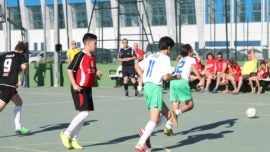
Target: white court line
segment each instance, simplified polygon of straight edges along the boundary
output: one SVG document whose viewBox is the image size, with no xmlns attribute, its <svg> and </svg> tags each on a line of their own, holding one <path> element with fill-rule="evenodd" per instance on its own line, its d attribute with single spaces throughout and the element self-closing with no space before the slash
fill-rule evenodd
<svg viewBox="0 0 270 152">
<path fill-rule="evenodd" d="M 0 149 L 10 149 L 24 151 L 30 152 L 28 151 L 35 152 L 49 152 L 47 151 L 39 150 L 30 148 L 26 148 L 13 146 L 0 146 Z"/>
</svg>

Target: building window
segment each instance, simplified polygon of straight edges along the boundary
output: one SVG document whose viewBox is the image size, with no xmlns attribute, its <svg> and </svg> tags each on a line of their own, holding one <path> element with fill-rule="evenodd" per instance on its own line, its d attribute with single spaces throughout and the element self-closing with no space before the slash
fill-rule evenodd
<svg viewBox="0 0 270 152">
<path fill-rule="evenodd" d="M 0 30 L 3 30 L 3 25 L 4 24 L 0 23 Z"/>
<path fill-rule="evenodd" d="M 84 4 L 72 4 L 71 7 L 72 16 L 73 24 L 73 28 L 84 28 L 88 27 L 87 18 L 86 5 Z"/>
<path fill-rule="evenodd" d="M 20 29 L 22 24 L 21 22 L 20 11 L 18 7 L 11 7 L 13 8 L 9 8 L 10 14 L 11 23 L 10 21 L 11 25 L 11 29 L 17 30 L 15 29 Z"/>
<path fill-rule="evenodd" d="M 41 11 L 41 7 L 39 6 L 31 6 L 33 7 L 29 7 L 29 16 L 30 28 L 33 29 L 42 29 L 43 27 L 42 18 Z"/>
<path fill-rule="evenodd" d="M 223 7 L 222 14 L 223 18 L 222 23 L 226 23 L 226 16 L 227 18 L 227 22 L 230 22 L 231 14 L 230 12 L 232 11 L 230 11 L 231 7 L 230 0 L 225 1 L 227 0 L 223 0 Z M 226 12 L 226 10 L 227 11 L 227 15 Z M 227 7 L 227 10 L 226 9 Z"/>
<path fill-rule="evenodd" d="M 167 24 L 166 12 L 165 5 L 165 0 L 158 0 L 160 1 L 152 0 L 148 0 L 146 1 L 147 3 L 147 9 L 149 13 L 148 15 L 149 15 L 150 22 L 152 26 L 156 26 L 165 25 Z"/>
<path fill-rule="evenodd" d="M 252 0 L 252 22 L 260 22 L 261 20 L 261 0 Z"/>
<path fill-rule="evenodd" d="M 216 23 L 217 9 L 217 7 L 216 0 L 208 0 L 206 4 L 206 15 L 207 13 L 206 17 L 207 15 L 206 19 L 206 23 L 210 24 L 215 23 Z"/>
<path fill-rule="evenodd" d="M 98 27 L 111 27 L 113 26 L 112 19 L 111 9 L 108 9 L 111 7 L 111 3 L 109 2 L 100 2 L 98 3 L 97 4 L 96 16 L 97 22 Z"/>
<path fill-rule="evenodd" d="M 63 10 L 63 8 L 62 4 L 59 4 L 58 7 L 58 16 L 59 28 L 65 28 L 64 15 Z M 54 27 L 54 7 L 53 5 L 49 5 L 48 8 L 49 8 L 50 20 L 50 28 L 53 29 Z"/>
<path fill-rule="evenodd" d="M 130 1 L 125 0 L 121 0 L 120 5 L 121 22 L 121 26 L 138 26 L 139 24 L 139 20 L 138 20 L 139 18 L 138 17 L 139 15 L 137 7 L 137 2 L 134 0 L 128 0 Z M 129 3 L 126 3 L 127 2 Z"/>
<path fill-rule="evenodd" d="M 38 43 L 36 42 L 34 42 L 34 50 L 38 50 Z"/>
<path fill-rule="evenodd" d="M 180 13 L 179 11 L 177 12 L 178 20 L 181 16 L 181 25 L 196 24 L 196 17 L 195 8 L 195 4 L 194 0 L 178 0 L 177 3 L 177 10 L 180 10 Z"/>
<path fill-rule="evenodd" d="M 240 23 L 245 22 L 246 22 L 246 0 L 241 0 L 237 2 L 237 4 L 238 2 L 237 7 L 239 7 L 239 13 L 238 13 L 240 21 L 238 22 L 242 22 Z"/>
</svg>

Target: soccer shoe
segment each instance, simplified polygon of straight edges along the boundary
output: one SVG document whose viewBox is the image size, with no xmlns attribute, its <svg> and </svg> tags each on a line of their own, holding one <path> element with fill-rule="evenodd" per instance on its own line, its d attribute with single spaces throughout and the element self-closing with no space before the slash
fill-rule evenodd
<svg viewBox="0 0 270 152">
<path fill-rule="evenodd" d="M 150 149 L 152 148 L 150 140 L 150 137 L 148 137 L 145 144 L 148 149 Z M 139 129 L 138 133 L 140 137 L 141 136 L 142 136 L 144 132 L 144 129 Z M 150 151 L 151 151 L 152 150 L 150 150 Z"/>
<path fill-rule="evenodd" d="M 20 129 L 15 131 L 16 135 L 26 135 L 30 134 L 30 130 L 24 127 L 23 127 Z"/>
<path fill-rule="evenodd" d="M 72 147 L 71 143 L 71 139 L 70 135 L 63 134 L 65 133 L 62 131 L 60 133 L 60 136 L 62 143 L 66 148 L 71 149 Z"/>
<path fill-rule="evenodd" d="M 128 91 L 125 91 L 125 96 L 127 96 L 128 98 L 129 94 Z"/>
<path fill-rule="evenodd" d="M 170 112 L 170 117 L 173 127 L 178 127 L 178 116 L 174 113 L 176 112 L 170 111 L 169 114 Z"/>
<path fill-rule="evenodd" d="M 137 144 L 134 149 L 136 152 L 148 152 L 145 144 L 142 146 L 138 144 Z"/>
<path fill-rule="evenodd" d="M 164 135 L 169 136 L 175 136 L 175 135 L 172 130 L 173 129 L 168 129 L 166 126 L 163 131 Z"/>
<path fill-rule="evenodd" d="M 135 96 L 141 97 L 143 95 L 141 94 L 140 94 L 137 90 L 135 93 Z"/>
<path fill-rule="evenodd" d="M 72 148 L 77 149 L 84 149 L 84 147 L 83 147 L 79 144 L 77 140 L 72 140 L 71 144 Z"/>
</svg>

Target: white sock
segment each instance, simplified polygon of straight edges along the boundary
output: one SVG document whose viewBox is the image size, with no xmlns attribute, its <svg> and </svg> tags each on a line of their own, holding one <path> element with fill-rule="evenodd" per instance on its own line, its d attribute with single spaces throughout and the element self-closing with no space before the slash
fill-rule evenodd
<svg viewBox="0 0 270 152">
<path fill-rule="evenodd" d="M 166 124 L 166 128 L 171 129 L 172 129 L 172 123 L 169 119 Z"/>
<path fill-rule="evenodd" d="M 76 140 L 76 138 L 82 127 L 84 123 L 85 122 L 81 122 L 74 130 L 71 135 L 72 140 Z"/>
<path fill-rule="evenodd" d="M 167 121 L 166 117 L 164 115 L 160 115 L 160 120 L 158 124 L 156 125 L 159 126 L 166 123 Z"/>
<path fill-rule="evenodd" d="M 17 130 L 21 129 L 22 125 L 21 127 L 21 111 L 22 107 L 20 106 L 15 106 L 14 109 L 13 113 L 14 111 L 14 118 L 15 126 L 15 130 Z"/>
<path fill-rule="evenodd" d="M 181 109 L 177 109 L 176 111 L 175 109 L 175 114 L 178 116 L 182 114 L 182 113 Z"/>
<path fill-rule="evenodd" d="M 72 135 L 74 130 L 80 125 L 81 122 L 83 125 L 84 120 L 88 117 L 89 113 L 90 112 L 84 111 L 80 112 L 74 117 L 74 118 L 71 122 L 67 129 L 65 130 L 64 134 Z"/>
<path fill-rule="evenodd" d="M 156 126 L 156 123 L 152 121 L 149 121 L 146 126 L 145 129 L 145 130 L 142 136 L 141 136 L 139 141 L 138 144 L 141 145 L 145 144 L 145 143 L 148 138 L 149 136 L 150 138 L 151 133 L 152 133 Z"/>
<path fill-rule="evenodd" d="M 142 86 L 139 86 L 138 84 L 137 89 L 138 91 L 142 91 Z"/>
</svg>

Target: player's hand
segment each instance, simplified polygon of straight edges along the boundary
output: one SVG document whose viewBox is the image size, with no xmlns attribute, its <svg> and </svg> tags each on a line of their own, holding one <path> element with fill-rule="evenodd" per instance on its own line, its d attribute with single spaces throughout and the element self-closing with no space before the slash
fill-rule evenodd
<svg viewBox="0 0 270 152">
<path fill-rule="evenodd" d="M 75 84 L 73 86 L 74 91 L 79 92 L 81 92 L 82 89 L 79 85 Z"/>
<path fill-rule="evenodd" d="M 197 86 L 198 87 L 200 88 L 204 86 L 204 82 L 202 78 L 201 78 Z"/>
<path fill-rule="evenodd" d="M 180 79 L 181 78 L 181 74 L 178 74 L 174 73 L 173 76 L 175 79 Z"/>
<path fill-rule="evenodd" d="M 101 77 L 102 77 L 103 73 L 102 71 L 97 71 L 96 74 L 96 76 Z"/>
</svg>

